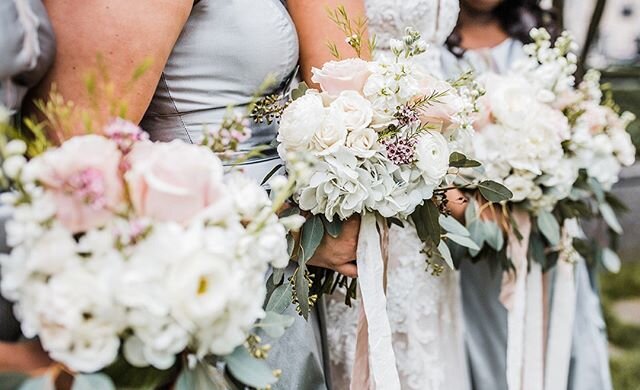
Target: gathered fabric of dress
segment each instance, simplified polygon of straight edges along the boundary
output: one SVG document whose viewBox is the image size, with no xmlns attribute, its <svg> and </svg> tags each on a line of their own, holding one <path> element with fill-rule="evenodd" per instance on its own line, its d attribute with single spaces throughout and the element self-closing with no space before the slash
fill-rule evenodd
<svg viewBox="0 0 640 390">
<path fill-rule="evenodd" d="M 469 389 L 463 340 L 463 324 L 457 271 L 450 270 L 445 264 L 445 271 L 438 277 L 426 271 L 427 256 L 422 252 L 424 246 L 419 238 L 413 225 L 406 223 L 404 228 L 392 225 L 389 232 L 389 260 L 387 274 L 387 307 L 401 388 L 427 390 L 449 389 L 464 390 Z M 440 55 L 443 50 L 442 45 L 456 24 L 459 8 L 459 0 L 365 0 L 370 32 L 377 35 L 378 46 L 376 56 L 390 55 L 388 43 L 390 38 L 402 38 L 406 27 L 410 26 L 416 29 L 431 46 L 426 54 L 418 58 L 427 70 L 438 76 L 442 75 Z M 353 301 L 353 307 L 345 306 L 342 292 L 337 292 L 329 299 L 327 310 L 328 315 L 327 330 L 330 350 L 332 379 L 335 389 L 348 389 L 355 355 L 359 300 Z"/>
<path fill-rule="evenodd" d="M 141 124 L 154 141 L 169 141 L 176 139 L 198 143 L 207 127 L 216 128 L 222 121 L 229 105 L 244 111 L 268 76 L 277 81 L 264 94 L 282 91 L 295 71 L 298 61 L 298 40 L 295 28 L 284 3 L 279 0 L 235 0 L 231 1 L 201 0 L 195 4 L 165 67 L 153 98 Z M 322 303 L 320 301 L 308 322 L 296 313 L 293 304 L 283 313 L 295 318 L 295 322 L 279 340 L 271 340 L 265 336 L 264 340 L 272 346 L 268 360 L 271 367 L 281 369 L 283 373 L 280 379 L 272 388 L 277 389 L 296 389 L 323 390 L 329 388 L 324 369 L 323 334 L 321 320 Z M 252 138 L 240 146 L 239 155 L 259 145 L 267 146 L 260 157 L 249 159 L 240 167 L 250 176 L 259 181 L 275 166 L 281 162 L 273 145 L 277 132 L 276 124 L 262 124 L 252 123 Z"/>
<path fill-rule="evenodd" d="M 55 50 L 55 41 L 51 24 L 41 0 L 2 0 L 0 4 L 0 58 L 0 105 L 11 111 L 15 124 L 19 123 L 20 110 L 24 99 L 29 89 L 39 82 L 53 62 Z M 19 322 L 14 317 L 12 311 L 12 305 L 0 296 L 0 341 L 16 341 L 20 336 Z M 0 204 L 0 253 L 7 253 L 9 249 L 6 244 L 5 222 L 10 216 L 10 209 Z"/>
</svg>

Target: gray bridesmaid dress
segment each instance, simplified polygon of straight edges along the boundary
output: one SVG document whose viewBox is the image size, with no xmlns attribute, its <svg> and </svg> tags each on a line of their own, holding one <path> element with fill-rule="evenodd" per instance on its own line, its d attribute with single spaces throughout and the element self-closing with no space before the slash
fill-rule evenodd
<svg viewBox="0 0 640 390">
<path fill-rule="evenodd" d="M 220 124 L 229 105 L 241 110 L 249 104 L 267 76 L 272 75 L 277 81 L 268 93 L 285 89 L 298 64 L 298 41 L 295 28 L 283 2 L 276 0 L 201 0 L 195 4 L 184 28 L 168 60 L 153 98 L 141 124 L 153 140 L 162 141 L 181 139 L 187 142 L 201 141 L 205 126 L 215 126 Z M 328 389 L 325 373 L 325 357 L 320 312 L 314 312 L 308 322 L 298 316 L 292 304 L 285 313 L 295 317 L 295 322 L 279 340 L 267 340 L 272 346 L 268 359 L 271 367 L 282 369 L 282 376 L 273 389 Z M 242 153 L 257 145 L 270 145 L 260 158 L 253 158 L 242 165 L 244 171 L 259 181 L 280 161 L 273 143 L 277 133 L 276 125 L 254 124 L 250 141 L 240 147 Z"/>
<path fill-rule="evenodd" d="M 43 76 L 53 61 L 55 50 L 55 43 L 51 26 L 46 12 L 40 0 L 1 0 L 0 5 L 0 104 L 14 113 L 12 120 L 18 124 L 21 104 L 30 87 L 34 86 Z M 12 315 L 12 305 L 0 296 L 0 341 L 16 341 L 20 336 L 19 324 Z M 0 204 L 0 253 L 6 253 L 9 249 L 6 245 L 5 223 L 10 215 L 8 208 Z"/>
<path fill-rule="evenodd" d="M 507 311 L 499 300 L 502 272 L 497 260 L 493 258 L 485 258 L 474 264 L 466 256 L 460 263 L 460 277 L 465 325 L 465 342 L 468 355 L 470 374 L 474 390 L 506 390 Z M 576 298 L 575 315 L 568 386 L 568 390 L 610 390 L 612 386 L 608 363 L 606 332 L 598 294 L 590 279 L 589 272 L 585 263 L 581 261 L 576 268 Z M 506 73 L 513 62 L 524 56 L 521 42 L 512 39 L 508 39 L 493 48 L 466 51 L 461 59 L 450 53 L 442 56 L 443 66 L 449 77 L 455 77 L 466 70 L 473 70 L 477 74 L 489 71 L 500 73 Z M 554 273 L 550 278 L 553 286 Z"/>
</svg>

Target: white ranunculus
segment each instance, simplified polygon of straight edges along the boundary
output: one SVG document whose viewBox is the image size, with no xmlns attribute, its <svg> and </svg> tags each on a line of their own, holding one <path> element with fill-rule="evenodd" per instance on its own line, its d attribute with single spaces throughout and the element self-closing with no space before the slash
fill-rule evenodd
<svg viewBox="0 0 640 390">
<path fill-rule="evenodd" d="M 322 97 L 316 92 L 311 91 L 291 103 L 283 113 L 280 123 L 277 139 L 286 152 L 304 151 L 308 149 L 314 135 L 323 128 L 327 111 L 323 104 Z M 285 158 L 286 154 L 281 151 L 281 157 Z"/>
<path fill-rule="evenodd" d="M 330 105 L 330 114 L 331 116 L 334 110 L 342 111 L 344 113 L 343 117 L 345 127 L 349 130 L 359 130 L 369 126 L 373 118 L 373 110 L 370 102 L 360 94 L 354 91 L 343 91 Z"/>
<path fill-rule="evenodd" d="M 349 132 L 347 138 L 346 145 L 354 151 L 357 156 L 364 158 L 370 158 L 375 154 L 378 143 L 378 135 L 376 131 L 370 128 L 363 128 Z"/>
<path fill-rule="evenodd" d="M 421 135 L 415 147 L 416 165 L 422 172 L 423 177 L 426 182 L 430 184 L 439 184 L 447 172 L 449 165 L 449 148 L 446 140 L 439 132 L 427 132 Z"/>
</svg>

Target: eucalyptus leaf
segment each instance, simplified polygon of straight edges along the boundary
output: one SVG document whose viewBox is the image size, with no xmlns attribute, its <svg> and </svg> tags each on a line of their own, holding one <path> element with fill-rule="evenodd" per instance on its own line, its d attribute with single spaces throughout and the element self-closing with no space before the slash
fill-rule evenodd
<svg viewBox="0 0 640 390">
<path fill-rule="evenodd" d="M 296 242 L 296 241 L 292 235 L 291 234 L 287 234 L 286 238 L 287 242 L 287 252 L 290 259 L 293 257 L 293 253 L 295 248 Z"/>
<path fill-rule="evenodd" d="M 605 200 L 605 192 L 600 182 L 596 179 L 592 177 L 588 177 L 587 181 L 598 203 L 603 203 Z"/>
<path fill-rule="evenodd" d="M 219 372 L 215 367 L 207 365 L 202 362 L 198 362 L 192 370 L 186 367 L 180 372 L 173 388 L 175 390 L 227 390 L 229 386 L 222 373 Z"/>
<path fill-rule="evenodd" d="M 80 374 L 75 376 L 71 390 L 115 390 L 115 386 L 111 379 L 106 375 L 102 373 L 96 373 L 94 374 Z"/>
<path fill-rule="evenodd" d="M 324 227 L 326 231 L 331 237 L 336 238 L 339 236 L 342 230 L 342 220 L 341 222 L 339 218 L 333 218 L 333 220 L 332 221 L 328 221 L 325 217 L 322 217 L 322 222 L 324 223 Z"/>
<path fill-rule="evenodd" d="M 303 250 L 303 254 L 302 258 L 305 263 L 313 256 L 317 248 L 320 244 L 324 235 L 324 226 L 320 216 L 316 215 L 308 219 L 303 225 L 300 244 Z"/>
<path fill-rule="evenodd" d="M 120 356 L 112 365 L 103 370 L 113 381 L 117 389 L 153 390 L 165 386 L 172 382 L 177 372 L 177 363 L 171 368 L 163 371 L 153 367 L 134 367 L 128 363 L 124 357 Z"/>
<path fill-rule="evenodd" d="M 471 239 L 469 237 L 463 236 L 458 235 L 450 233 L 446 233 L 445 236 L 446 237 L 460 245 L 470 249 L 476 250 L 480 250 L 480 247 Z"/>
<path fill-rule="evenodd" d="M 0 389 L 14 390 L 19 388 L 21 384 L 22 384 L 30 378 L 30 376 L 21 373 L 13 372 L 7 372 L 5 373 L 0 373 Z"/>
<path fill-rule="evenodd" d="M 546 265 L 547 260 L 545 252 L 545 245 L 540 233 L 534 232 L 531 233 L 529 238 L 528 257 L 534 261 L 540 264 L 544 268 Z"/>
<path fill-rule="evenodd" d="M 440 241 L 438 245 L 438 250 L 441 255 L 443 259 L 451 269 L 455 269 L 453 260 L 451 254 L 451 253 L 447 245 L 444 241 Z"/>
<path fill-rule="evenodd" d="M 471 199 L 470 199 L 467 206 L 465 210 L 465 220 L 467 227 L 468 229 L 470 225 L 470 224 L 474 222 L 478 218 L 476 209 L 477 210 L 476 202 L 473 198 Z"/>
<path fill-rule="evenodd" d="M 479 220 L 474 220 L 468 227 L 470 234 L 470 238 L 477 244 L 479 249 L 477 250 L 469 248 L 469 252 L 472 257 L 476 257 L 480 250 L 484 245 L 486 238 L 485 230 L 483 227 L 483 222 Z"/>
<path fill-rule="evenodd" d="M 285 283 L 279 286 L 273 291 L 267 304 L 265 310 L 270 311 L 281 314 L 288 308 L 292 301 L 292 285 L 286 281 Z"/>
<path fill-rule="evenodd" d="M 297 87 L 291 91 L 291 100 L 295 100 L 305 95 L 305 94 L 309 88 L 307 84 L 304 82 L 300 82 Z"/>
<path fill-rule="evenodd" d="M 616 216 L 614 211 L 608 203 L 599 203 L 599 209 L 602 216 L 605 221 L 612 230 L 618 234 L 622 234 L 623 230 Z"/>
<path fill-rule="evenodd" d="M 284 315 L 271 311 L 267 311 L 265 317 L 258 322 L 255 326 L 261 329 L 269 336 L 273 338 L 278 338 L 282 336 L 285 332 L 286 328 L 290 327 L 296 319 L 290 316 Z"/>
<path fill-rule="evenodd" d="M 441 214 L 439 217 L 439 223 L 442 228 L 447 232 L 461 236 L 468 237 L 470 236 L 470 232 L 459 222 L 455 218 L 451 216 L 446 216 Z"/>
<path fill-rule="evenodd" d="M 488 245 L 495 250 L 499 251 L 503 248 L 504 244 L 504 237 L 503 232 L 495 221 L 483 221 L 482 225 L 485 235 L 485 239 Z"/>
<path fill-rule="evenodd" d="M 487 200 L 491 202 L 497 202 L 506 201 L 512 198 L 513 196 L 512 192 L 508 188 L 503 185 L 491 180 L 487 180 L 481 182 L 477 185 L 480 192 L 483 197 Z"/>
<path fill-rule="evenodd" d="M 272 274 L 274 286 L 275 284 L 276 286 L 281 284 L 284 278 L 285 269 L 283 268 L 274 268 Z"/>
<path fill-rule="evenodd" d="M 463 154 L 458 152 L 452 152 L 449 158 L 449 164 L 451 167 L 464 168 L 468 168 L 477 167 L 481 166 L 481 163 L 475 160 L 469 159 Z"/>
<path fill-rule="evenodd" d="M 273 372 L 264 360 L 259 360 L 250 355 L 250 354 L 244 346 L 238 346 L 232 353 L 224 358 L 228 369 L 234 378 L 238 380 L 244 384 L 254 388 L 262 389 L 270 386 L 277 382 L 277 378 L 273 374 Z"/>
<path fill-rule="evenodd" d="M 560 227 L 556 219 L 553 214 L 545 210 L 541 210 L 537 217 L 537 224 L 540 231 L 553 247 L 560 243 Z"/>
<path fill-rule="evenodd" d="M 306 265 L 301 261 L 295 275 L 295 295 L 298 302 L 298 306 L 300 315 L 306 320 L 308 319 L 310 308 L 308 300 L 309 298 L 309 290 L 310 286 L 305 276 L 307 269 Z"/>
<path fill-rule="evenodd" d="M 602 253 L 602 264 L 609 272 L 614 273 L 618 273 L 621 268 L 621 261 L 618 255 L 614 251 L 609 248 L 603 248 Z"/>
<path fill-rule="evenodd" d="M 20 385 L 19 390 L 55 390 L 54 382 L 50 375 L 45 375 L 33 378 L 32 378 L 25 381 Z"/>
<path fill-rule="evenodd" d="M 412 218 L 416 227 L 417 234 L 423 242 L 437 246 L 440 241 L 440 236 L 441 230 L 439 222 L 439 217 L 440 213 L 435 203 L 430 200 L 426 200 L 423 205 L 418 206 L 412 215 Z"/>
</svg>

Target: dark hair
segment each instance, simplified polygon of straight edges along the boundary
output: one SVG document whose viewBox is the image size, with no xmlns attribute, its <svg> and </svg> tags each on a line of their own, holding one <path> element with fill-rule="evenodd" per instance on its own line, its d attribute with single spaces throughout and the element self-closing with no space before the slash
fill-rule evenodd
<svg viewBox="0 0 640 390">
<path fill-rule="evenodd" d="M 529 34 L 530 30 L 535 27 L 545 27 L 550 33 L 554 40 L 560 33 L 555 13 L 551 10 L 545 10 L 540 7 L 539 0 L 503 0 L 492 12 L 508 36 L 524 43 L 530 43 L 531 41 Z M 453 31 L 451 35 L 447 38 L 446 45 L 451 52 L 458 56 L 462 55 L 465 51 L 460 47 L 461 37 L 459 32 L 460 22 L 458 18 L 458 24 Z"/>
</svg>

